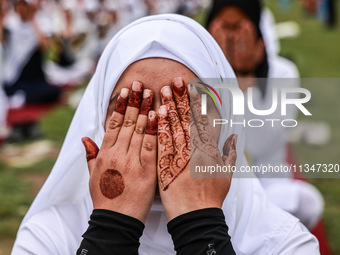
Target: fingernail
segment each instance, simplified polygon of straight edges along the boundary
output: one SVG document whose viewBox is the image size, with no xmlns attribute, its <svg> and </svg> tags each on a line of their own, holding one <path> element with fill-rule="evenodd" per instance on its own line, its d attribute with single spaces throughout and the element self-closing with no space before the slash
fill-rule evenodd
<svg viewBox="0 0 340 255">
<path fill-rule="evenodd" d="M 155 118 L 156 114 L 154 111 L 149 111 L 148 117 L 150 120 Z"/>
<path fill-rule="evenodd" d="M 143 94 L 143 98 L 151 97 L 150 96 L 152 91 L 148 89 L 144 89 Z"/>
<path fill-rule="evenodd" d="M 142 84 L 140 82 L 136 81 L 134 81 L 132 85 L 132 90 L 135 91 L 140 91 L 142 88 Z"/>
<path fill-rule="evenodd" d="M 125 88 L 124 87 L 121 91 L 120 96 L 124 98 L 127 98 L 129 93 L 129 89 Z"/>
<path fill-rule="evenodd" d="M 167 109 L 165 105 L 162 105 L 159 109 L 159 113 L 163 115 L 166 115 L 167 113 Z"/>
<path fill-rule="evenodd" d="M 183 81 L 182 77 L 176 77 L 174 80 L 174 86 L 178 88 L 184 87 L 183 86 Z"/>
<path fill-rule="evenodd" d="M 173 89 L 177 95 L 182 96 L 184 93 L 185 89 L 184 82 L 182 78 L 183 77 L 178 77 L 173 80 Z"/>
<path fill-rule="evenodd" d="M 161 92 L 163 95 L 164 96 L 171 96 L 172 92 L 171 94 L 171 88 L 168 86 L 166 86 L 162 88 Z"/>
<path fill-rule="evenodd" d="M 197 89 L 193 84 L 190 84 L 190 93 L 192 96 L 196 96 L 198 94 Z"/>
</svg>

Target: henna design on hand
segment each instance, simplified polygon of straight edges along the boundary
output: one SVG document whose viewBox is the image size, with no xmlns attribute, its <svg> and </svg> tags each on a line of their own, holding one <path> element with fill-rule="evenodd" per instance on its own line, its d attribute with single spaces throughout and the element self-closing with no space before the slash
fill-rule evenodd
<svg viewBox="0 0 340 255">
<path fill-rule="evenodd" d="M 86 149 L 86 158 L 88 163 L 91 160 L 96 158 L 98 154 L 99 150 L 97 145 L 89 138 L 88 137 L 84 137 L 83 136 L 82 141 Z"/>
<path fill-rule="evenodd" d="M 145 134 L 154 135 L 158 134 L 157 133 L 157 131 L 158 125 L 157 127 L 158 121 L 158 119 L 156 113 L 154 111 L 150 111 L 148 117 L 146 128 L 145 130 Z"/>
<path fill-rule="evenodd" d="M 193 155 L 197 149 L 198 150 L 210 157 L 216 160 L 220 159 L 220 152 L 217 145 L 216 141 L 214 139 L 212 128 L 211 128 L 208 117 L 205 115 L 201 115 L 201 101 L 200 96 L 196 88 L 191 84 L 190 87 L 191 111 L 192 117 L 191 115 L 191 120 L 190 125 L 192 130 L 197 130 L 197 132 L 191 132 L 191 155 Z"/>
<path fill-rule="evenodd" d="M 143 88 L 142 90 L 142 83 L 135 81 L 132 85 L 132 90 L 131 90 L 129 95 L 128 106 L 138 108 L 139 110 L 140 106 L 142 97 Z"/>
<path fill-rule="evenodd" d="M 148 116 L 149 111 L 153 108 L 153 103 L 154 95 L 152 91 L 147 89 L 145 89 L 143 93 L 143 99 L 141 105 L 140 114 Z"/>
<path fill-rule="evenodd" d="M 171 182 L 174 175 L 171 171 L 170 167 L 173 159 L 173 148 L 172 139 L 170 131 L 170 127 L 166 110 L 166 106 L 161 106 L 158 116 L 158 138 L 160 146 L 160 157 L 158 161 L 158 168 L 160 185 L 163 190 L 166 190 Z"/>
<path fill-rule="evenodd" d="M 123 115 L 124 115 L 127 107 L 128 101 L 129 89 L 125 88 L 123 88 L 116 102 L 115 111 Z"/>
<path fill-rule="evenodd" d="M 120 173 L 119 171 L 112 169 L 107 169 L 106 171 L 102 173 L 100 180 L 100 188 L 101 192 L 105 197 L 109 199 L 113 199 L 121 195 L 124 190 L 125 186 L 123 177 Z"/>
<path fill-rule="evenodd" d="M 176 107 L 171 91 L 170 87 L 164 87 L 162 90 L 162 100 L 168 109 L 167 114 L 161 114 L 159 117 L 158 133 L 160 146 L 160 158 L 158 164 L 160 186 L 163 190 L 167 189 L 171 182 L 184 170 L 188 163 L 190 158 L 190 137 L 188 137 L 189 131 L 189 126 L 188 119 L 190 122 L 190 117 L 187 116 L 190 111 L 188 100 L 184 103 L 178 102 L 178 106 Z M 184 96 L 185 88 L 184 84 L 182 81 L 178 88 L 176 88 L 177 99 Z M 181 124 L 181 119 L 186 121 L 184 130 L 182 122 Z M 177 112 L 180 105 L 180 114 Z"/>
<path fill-rule="evenodd" d="M 185 136 L 185 137 L 187 148 L 190 152 L 190 104 L 189 99 L 183 79 L 180 77 L 174 79 L 173 88 L 174 93 L 174 97 L 176 104 L 177 111 L 179 116 L 180 120 Z"/>
<path fill-rule="evenodd" d="M 225 143 L 223 147 L 223 156 L 222 158 L 225 164 L 226 165 L 235 166 L 237 158 L 237 149 L 236 151 L 237 137 L 239 137 L 235 134 L 233 134 L 229 136 Z"/>
</svg>

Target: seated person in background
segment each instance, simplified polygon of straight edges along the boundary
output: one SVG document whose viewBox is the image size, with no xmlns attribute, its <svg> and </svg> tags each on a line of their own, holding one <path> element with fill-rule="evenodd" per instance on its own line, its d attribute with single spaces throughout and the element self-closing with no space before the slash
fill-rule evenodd
<svg viewBox="0 0 340 255">
<path fill-rule="evenodd" d="M 260 23 L 262 6 L 259 0 L 224 0 L 222 1 L 214 1 L 213 6 L 208 18 L 207 27 L 222 49 L 226 57 L 230 62 L 238 78 L 240 87 L 246 95 L 249 93 L 248 88 L 252 88 L 252 99 L 254 107 L 262 110 L 271 108 L 274 89 L 280 92 L 281 88 L 292 88 L 299 87 L 299 75 L 297 69 L 293 63 L 271 52 L 267 53 L 260 28 Z M 292 173 L 282 173 L 260 175 L 260 180 L 270 200 L 283 209 L 297 216 L 309 229 L 313 228 L 322 214 L 324 201 L 321 194 L 315 187 L 305 182 L 293 179 Z M 259 128 L 246 125 L 246 150 L 251 159 L 253 165 L 277 166 L 286 165 L 286 147 L 288 139 L 289 129 L 279 124 L 273 126 L 266 124 Z M 263 116 L 252 114 L 246 106 L 246 119 L 260 119 L 264 121 L 268 119 L 297 119 L 297 108 L 289 105 L 286 116 L 282 116 L 279 108 L 272 114 Z M 250 78 L 270 78 L 267 80 L 255 80 Z"/>
<path fill-rule="evenodd" d="M 37 1 L 16 0 L 14 4 L 14 11 L 8 14 L 4 27 L 8 32 L 8 37 L 4 45 L 5 64 L 4 69 L 4 74 L 5 90 L 8 96 L 10 97 L 16 94 L 21 94 L 25 103 L 48 103 L 55 102 L 60 97 L 60 88 L 49 86 L 46 81 L 42 68 L 43 54 L 48 46 L 48 40 L 46 33 L 43 29 L 46 23 L 39 22 L 38 11 L 39 6 Z"/>
<path fill-rule="evenodd" d="M 210 157 L 203 154 L 202 143 L 196 140 L 188 155 L 188 141 L 195 129 L 188 134 L 188 106 L 175 105 L 171 99 L 172 90 L 164 85 L 181 88 L 178 93 L 196 77 L 204 81 L 205 77 L 214 78 L 221 84 L 223 77 L 233 79 L 232 86 L 238 86 L 233 72 L 218 45 L 205 29 L 193 20 L 179 15 L 159 15 L 139 19 L 121 30 L 108 44 L 99 61 L 97 69 L 88 86 L 75 114 L 57 161 L 48 179 L 37 196 L 19 228 L 12 254 L 75 254 L 81 243 L 83 232 L 85 239 L 92 233 L 86 232 L 91 214 L 96 217 L 96 209 L 106 209 L 132 217 L 137 228 L 146 227 L 135 239 L 139 254 L 176 254 L 172 240 L 166 228 L 180 215 L 200 209 L 213 207 L 222 209 L 235 254 L 319 254 L 317 240 L 295 217 L 273 205 L 269 202 L 257 178 L 241 178 L 236 172 L 232 178 L 218 179 L 191 178 L 187 165 L 190 157 L 202 155 L 199 159 L 204 160 Z M 225 107 L 215 107 L 211 99 L 208 105 L 208 119 L 196 128 L 207 133 L 199 137 L 210 142 L 212 155 L 221 162 L 221 154 L 233 155 L 228 165 L 235 165 L 237 169 L 247 165 L 244 155 L 244 130 L 241 126 L 228 127 L 224 125 L 214 129 L 214 133 L 207 128 L 212 119 L 223 115 L 230 120 L 239 121 L 239 117 L 230 115 L 232 100 L 226 90 L 217 89 Z M 144 131 L 140 121 L 146 122 L 146 116 L 140 115 L 135 123 L 139 109 L 126 110 L 125 117 L 131 114 L 135 117 L 121 122 L 125 115 L 117 115 L 124 103 L 114 111 L 118 94 L 126 100 L 128 88 L 140 93 L 141 84 L 136 88 L 136 81 L 143 84 L 146 99 L 153 90 L 156 110 L 162 104 L 168 105 L 158 110 L 158 161 L 155 167 L 155 141 L 146 142 L 146 139 L 156 139 Z M 126 131 L 125 139 L 131 136 L 140 143 L 123 143 L 122 129 Z M 138 151 L 149 154 L 149 160 L 138 161 Z M 94 143 L 87 138 L 83 139 L 86 148 L 90 172 L 89 176 L 84 147 L 81 143 L 83 137 L 89 137 Z M 222 154 L 225 142 L 229 137 L 232 147 Z M 155 197 L 157 174 L 160 197 Z M 109 120 L 114 115 L 120 118 L 120 122 Z M 93 222 L 98 222 L 98 217 L 90 221 L 90 230 Z M 114 175 L 114 185 L 107 184 Z M 113 144 L 118 131 L 117 146 Z M 97 144 L 100 149 L 98 156 L 93 160 L 98 151 Z M 180 120 L 175 116 L 176 107 Z M 198 108 L 192 113 L 195 118 Z M 179 81 L 173 77 L 182 77 Z M 208 250 L 201 250 L 205 255 Z"/>
<path fill-rule="evenodd" d="M 42 68 L 43 62 L 43 55 L 49 44 L 47 33 L 47 28 L 48 22 L 42 19 L 39 10 L 40 6 L 38 1 L 34 1 L 16 0 L 14 4 L 14 10 L 10 11 L 7 16 L 4 25 L 6 32 L 6 39 L 4 42 L 4 60 L 3 76 L 4 88 L 9 100 L 9 107 L 18 108 L 25 104 L 40 104 L 56 102 L 60 97 L 61 92 L 60 88 L 48 85 Z M 14 126 L 10 132 L 9 139 L 10 142 L 16 142 L 26 138 L 34 139 L 41 137 L 42 133 L 37 123 L 31 121 L 22 123 Z"/>
<path fill-rule="evenodd" d="M 77 1 L 45 1 L 40 11 L 48 17 L 48 21 L 51 25 L 51 48 L 53 53 L 49 59 L 44 65 L 44 70 L 48 83 L 57 86 L 78 86 L 83 84 L 88 81 L 93 72 L 97 58 L 96 52 L 98 48 L 95 42 L 97 37 L 92 34 L 94 29 L 92 28 L 91 23 L 88 19 L 83 8 L 77 4 Z"/>
</svg>

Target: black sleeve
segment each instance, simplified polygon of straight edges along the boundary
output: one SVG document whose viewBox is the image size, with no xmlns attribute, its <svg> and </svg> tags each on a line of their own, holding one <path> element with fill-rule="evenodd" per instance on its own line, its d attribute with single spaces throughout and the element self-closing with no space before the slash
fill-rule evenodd
<svg viewBox="0 0 340 255">
<path fill-rule="evenodd" d="M 129 255 L 138 254 L 138 249 L 140 244 L 139 241 L 144 229 L 144 224 L 140 221 L 129 216 L 108 210 L 95 209 L 90 217 L 89 226 L 87 230 L 83 235 L 83 239 L 79 248 L 76 254 L 79 255 L 95 255 L 99 254 L 103 255 L 110 254 L 125 254 Z"/>
<path fill-rule="evenodd" d="M 181 215 L 172 220 L 168 224 L 168 230 L 172 237 L 177 255 L 186 255 L 190 254 L 201 255 L 223 255 L 236 254 L 231 243 L 231 239 L 228 233 L 228 228 L 226 224 L 224 215 L 222 210 L 217 208 L 208 208 L 206 209 L 198 210 Z"/>
</svg>

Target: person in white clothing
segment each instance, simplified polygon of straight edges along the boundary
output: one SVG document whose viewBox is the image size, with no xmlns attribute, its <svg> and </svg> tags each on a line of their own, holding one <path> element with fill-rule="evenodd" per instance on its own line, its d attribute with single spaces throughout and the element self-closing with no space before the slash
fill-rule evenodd
<svg viewBox="0 0 340 255">
<path fill-rule="evenodd" d="M 75 254 L 82 240 L 82 235 L 88 227 L 88 221 L 93 208 L 89 188 L 89 177 L 85 153 L 81 140 L 84 137 L 90 137 L 100 148 L 105 134 L 105 125 L 108 114 L 112 111 L 109 101 L 117 83 L 130 87 L 132 81 L 141 79 L 145 88 L 152 85 L 157 103 L 158 92 L 155 88 L 170 84 L 174 77 L 181 76 L 187 84 L 193 74 L 204 81 L 205 78 L 214 78 L 220 83 L 223 77 L 232 79 L 232 86 L 238 86 L 235 75 L 218 45 L 208 32 L 194 20 L 180 15 L 168 14 L 147 17 L 137 20 L 120 31 L 108 44 L 99 61 L 97 69 L 88 86 L 75 114 L 57 161 L 49 176 L 22 222 L 11 254 Z M 318 243 L 315 237 L 292 215 L 283 211 L 269 202 L 257 178 L 241 178 L 235 173 L 227 196 L 223 203 L 222 208 L 236 254 L 319 254 Z M 175 254 L 173 243 L 167 229 L 168 220 L 163 207 L 167 206 L 166 201 L 155 198 L 145 221 L 145 228 L 140 241 L 139 254 Z M 238 136 L 236 148 L 237 154 L 236 167 L 247 166 L 244 154 L 244 131 L 242 127 L 229 128 L 222 125 L 218 140 L 218 147 L 221 152 L 225 141 L 232 133 Z M 232 100 L 226 90 L 217 89 L 225 106 L 232 107 Z M 216 106 L 218 113 L 227 117 L 231 120 L 238 121 L 239 117 L 230 115 L 226 107 Z M 143 65 L 144 61 L 151 61 L 155 58 L 169 64 L 169 68 L 159 65 Z M 131 73 L 129 68 L 139 62 L 140 69 Z M 181 65 L 180 69 L 171 67 Z"/>
<path fill-rule="evenodd" d="M 236 73 L 240 83 L 240 87 L 247 98 L 251 90 L 252 101 L 255 109 L 264 110 L 270 109 L 273 103 L 273 94 L 280 93 L 283 88 L 296 88 L 300 87 L 299 78 L 299 73 L 294 63 L 278 55 L 279 45 L 275 36 L 275 30 L 266 10 L 262 12 L 261 1 L 249 0 L 224 0 L 222 1 L 215 1 L 208 20 L 208 28 L 221 47 Z M 246 106 L 246 120 L 259 120 L 266 124 L 260 127 L 246 125 L 246 150 L 251 159 L 252 166 L 286 166 L 286 148 L 290 129 L 280 124 L 284 119 L 297 119 L 297 108 L 289 104 L 286 115 L 282 115 L 280 106 L 272 113 L 268 115 L 253 114 Z M 322 196 L 316 188 L 308 183 L 293 179 L 293 173 L 276 173 L 258 174 L 261 182 L 270 200 L 281 208 L 296 216 L 311 230 L 322 215 L 324 204 Z M 266 119 L 277 121 L 275 125 L 270 124 Z M 261 13 L 265 13 L 266 17 L 261 17 Z M 254 78 L 268 78 L 265 80 Z M 280 97 L 277 104 L 280 105 Z M 262 31 L 263 27 L 268 30 Z"/>
</svg>

